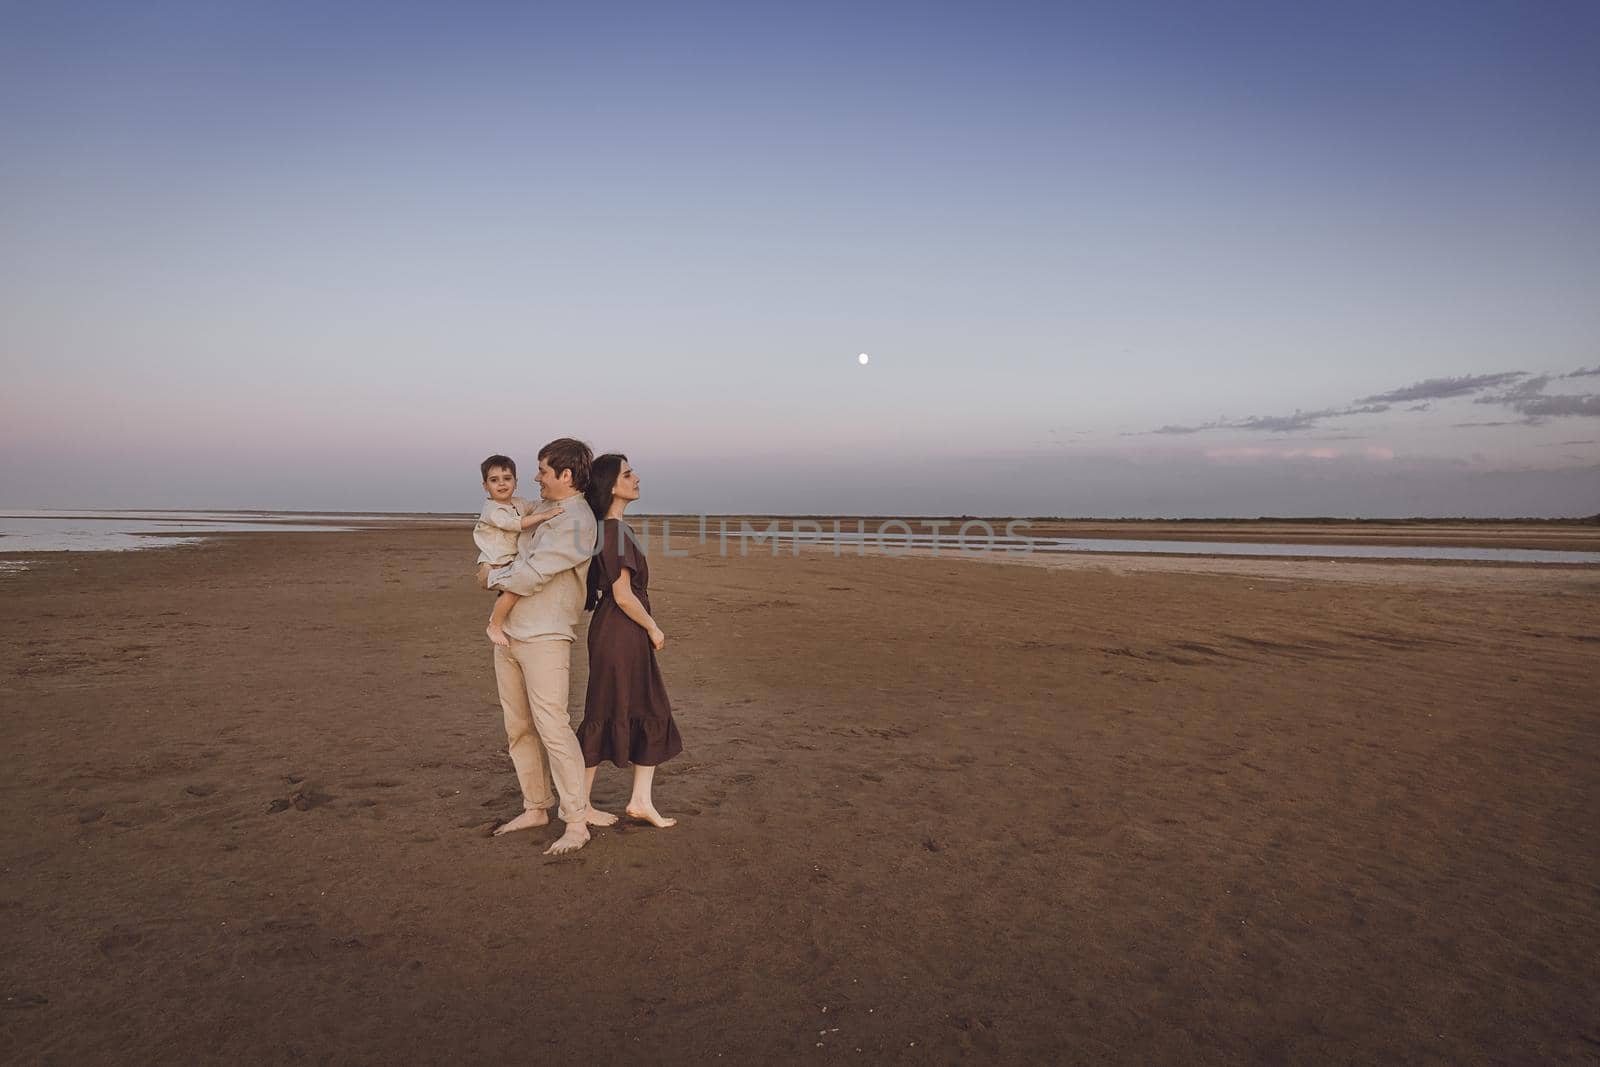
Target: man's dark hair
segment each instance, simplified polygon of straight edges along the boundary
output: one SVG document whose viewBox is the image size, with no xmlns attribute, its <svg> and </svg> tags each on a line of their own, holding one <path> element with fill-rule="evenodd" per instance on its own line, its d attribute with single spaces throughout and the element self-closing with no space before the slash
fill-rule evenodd
<svg viewBox="0 0 1600 1067">
<path fill-rule="evenodd" d="M 558 477 L 563 470 L 571 470 L 573 488 L 582 494 L 589 486 L 591 464 L 593 460 L 593 453 L 589 446 L 581 441 L 571 438 L 559 438 L 548 443 L 539 451 L 538 458 L 549 465 Z"/>
<path fill-rule="evenodd" d="M 490 470 L 497 467 L 507 468 L 515 478 L 517 472 L 515 462 L 507 456 L 496 454 L 489 457 L 482 462 L 481 467 L 482 480 L 486 481 Z"/>
</svg>

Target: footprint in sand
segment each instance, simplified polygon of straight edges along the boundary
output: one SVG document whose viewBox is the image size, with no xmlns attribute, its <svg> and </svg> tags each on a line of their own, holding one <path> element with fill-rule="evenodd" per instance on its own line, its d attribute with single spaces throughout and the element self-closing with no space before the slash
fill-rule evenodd
<svg viewBox="0 0 1600 1067">
<path fill-rule="evenodd" d="M 276 799 L 270 802 L 267 808 L 267 814 L 280 813 L 292 807 L 299 811 L 306 811 L 328 804 L 337 797 L 321 792 L 314 784 L 306 783 L 294 789 L 288 797 Z"/>
<path fill-rule="evenodd" d="M 112 959 L 127 950 L 133 949 L 143 944 L 146 939 L 144 934 L 119 925 L 114 925 L 111 932 L 98 939 L 96 946 L 102 955 Z"/>
<path fill-rule="evenodd" d="M 321 792 L 313 786 L 307 786 L 293 793 L 290 799 L 294 807 L 300 811 L 307 811 L 331 802 L 335 797 Z"/>
</svg>

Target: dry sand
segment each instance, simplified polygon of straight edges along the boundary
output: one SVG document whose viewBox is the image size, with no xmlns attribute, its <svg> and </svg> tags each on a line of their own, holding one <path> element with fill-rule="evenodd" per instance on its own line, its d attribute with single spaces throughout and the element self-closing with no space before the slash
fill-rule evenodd
<svg viewBox="0 0 1600 1067">
<path fill-rule="evenodd" d="M 653 599 L 670 642 L 662 661 L 688 749 L 658 775 L 657 802 L 679 827 L 607 829 L 572 859 L 540 857 L 555 828 L 490 840 L 486 827 L 518 809 L 481 626 L 489 601 L 471 585 L 466 529 L 243 535 L 163 551 L 57 556 L 0 580 L 4 817 L 2 1057 L 16 1062 L 573 1060 L 578 1062 L 943 1061 L 965 1054 L 1017 1062 L 1583 1062 L 1600 1054 L 1600 818 L 1600 569 L 1056 557 L 1030 565 L 844 554 L 652 557 Z M 615 811 L 626 796 L 626 775 L 602 769 L 596 799 Z M 585 677 L 575 656 L 574 711 Z"/>
</svg>

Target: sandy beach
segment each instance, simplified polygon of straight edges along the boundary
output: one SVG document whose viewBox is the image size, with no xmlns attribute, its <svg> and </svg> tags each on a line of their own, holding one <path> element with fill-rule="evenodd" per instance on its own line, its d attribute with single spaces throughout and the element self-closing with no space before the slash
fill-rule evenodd
<svg viewBox="0 0 1600 1067">
<path fill-rule="evenodd" d="M 1600 568 L 1073 556 L 1022 562 L 804 551 L 724 557 L 686 540 L 687 557 L 652 554 L 652 601 L 670 642 L 661 659 L 687 749 L 658 775 L 655 798 L 676 829 L 618 825 L 571 858 L 541 857 L 560 825 L 492 840 L 490 827 L 519 810 L 482 625 L 490 603 L 472 584 L 466 528 L 238 535 L 152 552 L 59 554 L 0 576 L 0 784 L 5 800 L 1 1057 L 9 1062 L 774 1061 L 941 1062 L 966 1056 L 1011 1062 L 1591 1062 L 1600 1052 L 1600 821 L 1594 817 L 1600 776 Z M 1593 549 L 1592 532 L 1516 527 L 1472 543 Z M 628 776 L 603 767 L 595 800 L 619 811 Z M 573 714 L 585 681 L 581 645 L 574 659 Z M 1179 537 L 1141 525 L 1109 536 Z"/>
</svg>

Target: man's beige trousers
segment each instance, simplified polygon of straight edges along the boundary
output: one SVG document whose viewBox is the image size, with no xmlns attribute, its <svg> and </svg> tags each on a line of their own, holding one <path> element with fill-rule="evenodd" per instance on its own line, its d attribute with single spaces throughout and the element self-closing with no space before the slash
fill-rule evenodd
<svg viewBox="0 0 1600 1067">
<path fill-rule="evenodd" d="M 547 810 L 560 796 L 560 818 L 567 823 L 581 822 L 585 815 L 583 796 L 584 761 L 567 713 L 572 642 L 560 639 L 530 641 L 512 640 L 509 648 L 494 646 L 495 673 L 510 753 L 519 781 L 526 810 Z"/>
</svg>

